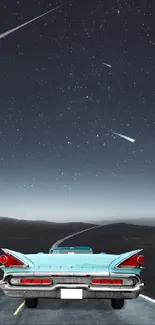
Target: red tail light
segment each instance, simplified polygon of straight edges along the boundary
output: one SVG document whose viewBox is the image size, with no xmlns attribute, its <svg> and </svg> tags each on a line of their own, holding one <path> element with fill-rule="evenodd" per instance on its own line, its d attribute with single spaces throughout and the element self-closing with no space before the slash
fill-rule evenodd
<svg viewBox="0 0 155 325">
<path fill-rule="evenodd" d="M 52 284 L 52 280 L 50 279 L 42 279 L 42 284 Z"/>
<path fill-rule="evenodd" d="M 136 254 L 131 257 L 127 259 L 118 265 L 117 267 L 122 268 L 139 267 L 144 264 L 145 260 L 144 256 L 142 255 Z"/>
<path fill-rule="evenodd" d="M 97 285 L 122 285 L 123 283 L 123 281 L 119 279 L 101 279 L 95 278 L 91 280 L 91 283 Z"/>
<path fill-rule="evenodd" d="M 143 255 L 139 255 L 137 259 L 138 263 L 141 265 L 143 265 L 145 262 L 145 257 Z"/>
<path fill-rule="evenodd" d="M 31 282 L 31 280 L 29 279 L 21 279 L 20 282 L 22 284 L 30 284 Z"/>
<path fill-rule="evenodd" d="M 21 261 L 15 257 L 10 254 L 6 253 L 6 255 L 1 255 L 0 258 L 0 263 L 4 265 L 6 267 L 11 267 L 18 266 L 16 267 L 21 266 L 25 266 L 25 264 Z"/>
<path fill-rule="evenodd" d="M 51 279 L 39 278 L 30 278 L 32 279 L 28 278 L 22 278 L 24 279 L 20 279 L 20 284 L 27 285 L 48 285 L 52 284 L 52 280 Z"/>
<path fill-rule="evenodd" d="M 2 264 L 6 264 L 8 259 L 7 260 L 7 256 L 3 255 L 1 255 L 0 258 L 0 263 Z"/>
</svg>

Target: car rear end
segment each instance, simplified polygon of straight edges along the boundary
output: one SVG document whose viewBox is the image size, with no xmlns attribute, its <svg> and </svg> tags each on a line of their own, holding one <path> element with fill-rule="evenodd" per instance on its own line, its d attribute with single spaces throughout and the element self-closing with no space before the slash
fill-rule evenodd
<svg viewBox="0 0 155 325">
<path fill-rule="evenodd" d="M 4 276 L 0 284 L 0 286 L 6 295 L 14 297 L 22 297 L 26 299 L 48 298 L 59 299 L 109 299 L 116 300 L 133 299 L 138 297 L 144 285 L 141 280 L 140 273 L 142 270 L 142 265 L 144 259 L 140 253 L 140 250 L 118 255 L 97 254 L 79 255 L 64 255 L 58 256 L 56 253 L 54 257 L 52 255 L 44 254 L 26 255 L 20 256 L 16 252 L 16 258 L 11 251 L 6 253 L 1 260 L 4 264 Z M 7 258 L 7 263 L 13 263 L 17 259 L 19 264 L 15 266 L 6 264 L 5 255 Z"/>
</svg>

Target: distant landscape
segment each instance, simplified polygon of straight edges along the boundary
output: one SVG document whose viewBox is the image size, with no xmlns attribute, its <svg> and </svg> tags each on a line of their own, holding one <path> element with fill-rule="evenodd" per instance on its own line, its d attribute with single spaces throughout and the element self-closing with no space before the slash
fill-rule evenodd
<svg viewBox="0 0 155 325">
<path fill-rule="evenodd" d="M 126 251 L 140 248 L 144 249 L 144 253 L 146 260 L 146 269 L 142 272 L 144 280 L 147 285 L 144 292 L 151 297 L 155 297 L 154 293 L 155 289 L 154 273 L 155 265 L 154 259 L 155 253 L 155 226 L 151 225 L 138 225 L 120 222 L 107 224 L 105 220 L 105 224 L 103 227 L 86 232 L 71 238 L 62 243 L 63 246 L 85 245 L 92 246 L 94 253 L 98 253 L 104 251 L 107 253 L 120 254 Z M 19 220 L 8 218 L 0 218 L 0 248 L 8 248 L 25 253 L 36 253 L 40 251 L 47 253 L 54 242 L 68 235 L 93 226 L 100 223 L 80 223 L 76 222 L 70 223 L 59 223 L 43 221 L 31 221 Z M 0 255 L 2 252 L 0 249 Z"/>
<path fill-rule="evenodd" d="M 143 215 L 142 217 L 136 218 L 138 217 L 132 218 L 134 217 L 130 218 L 118 218 L 114 220 L 109 221 L 108 219 L 103 221 L 102 220 L 98 220 L 97 219 L 96 224 L 107 224 L 125 222 L 127 224 L 143 225 L 150 226 L 155 226 L 155 216 L 153 217 L 146 217 L 145 219 Z"/>
<path fill-rule="evenodd" d="M 22 220 L 10 218 L 0 218 L 0 248 L 6 247 L 11 249 L 20 251 L 24 253 L 35 253 L 39 251 L 48 252 L 53 243 L 61 238 L 78 231 L 94 226 L 94 224 L 74 223 L 60 223 L 44 221 L 36 221 Z"/>
</svg>

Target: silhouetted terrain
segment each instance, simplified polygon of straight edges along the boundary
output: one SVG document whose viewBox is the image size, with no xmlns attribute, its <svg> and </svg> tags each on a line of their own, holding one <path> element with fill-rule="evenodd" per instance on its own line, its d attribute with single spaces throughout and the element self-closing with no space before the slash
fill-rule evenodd
<svg viewBox="0 0 155 325">
<path fill-rule="evenodd" d="M 105 225 L 109 224 L 120 223 L 125 222 L 127 224 L 142 225 L 147 226 L 151 226 L 155 227 L 155 216 L 153 217 L 146 216 L 148 217 L 141 216 L 140 218 L 137 218 L 136 215 L 134 219 L 133 217 L 131 218 L 119 218 L 119 217 L 112 221 L 112 219 L 109 223 L 109 219 L 103 221 L 101 220 L 96 220 L 96 222 L 95 223 L 100 225 L 101 224 L 107 224 Z"/>
<path fill-rule="evenodd" d="M 11 248 L 9 249 L 20 251 L 24 253 L 36 253 L 40 251 L 48 252 L 53 243 L 61 238 L 78 231 L 94 226 L 94 224 L 74 223 L 59 223 L 43 221 L 31 221 L 19 220 L 8 218 L 0 218 L 0 248 Z"/>
<path fill-rule="evenodd" d="M 78 235 L 67 240 L 62 243 L 63 246 L 86 245 L 91 246 L 96 254 L 104 250 L 107 253 L 118 254 L 135 249 L 142 248 L 144 249 L 144 253 L 146 260 L 146 269 L 142 272 L 144 280 L 147 285 L 144 292 L 150 296 L 155 298 L 155 282 L 154 278 L 155 268 L 155 227 L 147 226 L 143 226 L 121 223 L 105 225 L 103 227 Z M 75 223 L 56 223 L 18 220 L 5 218 L 0 218 L 0 248 L 8 248 L 26 253 L 35 253 L 39 251 L 47 252 L 54 242 L 72 233 L 94 226 L 95 222 L 93 224 Z"/>
</svg>

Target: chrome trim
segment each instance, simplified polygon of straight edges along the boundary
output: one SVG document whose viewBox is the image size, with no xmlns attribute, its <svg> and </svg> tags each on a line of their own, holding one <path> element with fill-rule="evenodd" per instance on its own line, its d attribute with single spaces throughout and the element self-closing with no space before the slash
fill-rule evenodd
<svg viewBox="0 0 155 325">
<path fill-rule="evenodd" d="M 47 291 L 45 292 L 53 291 L 60 288 L 83 288 L 87 290 L 87 291 L 91 291 L 96 292 L 94 291 L 107 292 L 133 292 L 140 291 L 143 286 L 144 288 L 144 283 L 140 283 L 138 284 L 134 287 L 126 288 L 128 287 L 113 287 L 107 286 L 103 288 L 96 286 L 89 286 L 85 284 L 80 285 L 74 284 L 57 284 L 50 287 L 37 287 L 37 285 L 34 289 L 34 287 L 23 286 L 21 287 L 11 286 L 7 283 L 5 283 L 2 281 L 0 281 L 0 288 L 1 286 L 2 290 L 17 291 L 21 292 L 24 291 Z"/>
<path fill-rule="evenodd" d="M 9 253 L 9 249 L 4 249 L 2 248 L 1 250 L 5 251 L 3 252 L 14 257 L 19 261 L 23 263 L 25 265 L 22 265 L 18 266 L 18 267 L 22 268 L 26 268 L 29 267 L 29 263 L 28 265 L 23 259 L 16 256 L 16 254 Z M 17 268 L 17 266 L 18 265 L 14 266 L 9 266 L 9 268 Z M 8 267 L 4 265 L 6 264 L 2 265 L 6 268 Z"/>
<path fill-rule="evenodd" d="M 123 258 L 121 261 L 121 262 L 118 263 L 114 266 L 117 270 L 118 268 L 121 269 L 117 266 L 121 264 L 126 260 L 127 260 L 138 253 L 142 251 L 143 251 L 143 249 L 139 249 L 139 251 L 137 248 L 137 253 L 131 253 L 131 256 L 130 254 L 127 258 Z M 136 267 L 139 268 L 139 267 L 140 266 Z M 128 266 L 127 268 L 129 268 Z M 132 268 L 131 266 L 130 268 Z M 120 256 L 119 255 L 119 257 L 120 257 Z"/>
<path fill-rule="evenodd" d="M 117 277 L 129 277 L 127 278 L 132 277 L 137 277 L 135 278 L 140 279 L 140 276 L 134 273 L 124 273 L 126 274 L 118 273 L 117 274 L 114 272 L 110 272 L 110 277 L 114 277 L 112 276 Z"/>
<path fill-rule="evenodd" d="M 119 291 L 123 292 L 135 292 L 139 290 L 144 285 L 141 281 L 141 277 L 132 273 L 130 274 L 124 274 L 108 273 L 108 277 L 111 278 L 119 278 L 125 279 L 134 278 L 137 282 L 137 284 L 133 287 L 130 285 L 121 285 L 115 286 L 115 288 L 112 286 L 107 285 L 101 288 L 101 286 L 95 285 L 91 286 L 91 281 L 87 284 L 79 284 L 81 283 L 72 284 L 58 283 L 54 285 L 46 286 L 41 287 L 41 286 L 22 286 L 10 284 L 7 282 L 7 278 L 11 276 L 13 278 L 28 277 L 35 277 L 37 278 L 41 276 L 48 277 L 47 273 L 43 272 L 35 274 L 32 272 L 28 273 L 22 272 L 14 274 L 10 273 L 5 273 L 1 282 L 0 280 L 0 287 L 3 289 L 4 286 L 4 290 L 8 288 L 11 291 L 18 290 L 18 288 L 21 293 L 24 290 L 34 290 L 38 291 L 41 290 L 41 292 L 44 290 L 49 292 L 50 290 L 54 290 L 58 288 L 84 288 L 88 290 L 98 292 L 96 291 L 108 292 L 115 291 L 115 292 Z M 106 275 L 100 272 L 92 273 L 87 274 L 83 272 L 76 273 L 72 272 L 72 273 L 65 272 L 61 273 L 54 272 L 50 273 L 48 271 L 50 279 L 55 273 L 58 277 L 60 275 L 61 277 L 65 275 L 70 276 L 74 275 L 78 277 L 82 273 L 82 275 L 89 276 L 89 282 L 94 277 L 107 277 L 107 273 Z"/>
<path fill-rule="evenodd" d="M 115 291 L 115 292 L 119 291 L 124 292 L 133 292 L 140 291 L 143 286 L 144 288 L 144 283 L 140 283 L 142 284 L 137 284 L 136 286 L 131 288 L 132 287 L 128 288 L 124 287 L 125 288 L 121 287 L 121 288 L 119 287 L 115 288 L 117 287 L 112 287 L 112 286 L 108 288 L 107 286 L 105 289 L 105 286 L 102 290 L 102 288 L 97 288 L 97 290 L 95 290 L 95 288 L 94 287 L 90 287 L 91 291 Z"/>
<path fill-rule="evenodd" d="M 39 277 L 25 277 L 27 278 L 23 277 L 24 278 L 20 277 L 13 277 L 9 279 L 9 282 L 7 282 L 9 285 L 18 287 L 20 287 L 18 286 L 23 287 L 23 284 L 19 281 L 22 279 L 42 279 Z M 44 279 L 50 280 L 50 283 L 42 283 L 38 286 L 40 287 L 41 286 L 49 286 L 53 284 L 52 280 L 53 279 L 49 277 Z M 25 286 L 37 286 L 37 284 L 35 283 L 29 283 Z M 16 281 L 17 279 L 17 282 L 12 281 L 14 280 Z"/>
<path fill-rule="evenodd" d="M 139 283 L 140 284 L 141 283 L 141 279 L 140 275 L 134 274 L 130 273 L 132 274 L 117 274 L 117 275 L 114 273 L 110 273 L 110 277 L 113 277 L 118 278 L 116 277 L 120 278 L 124 278 L 131 279 L 131 278 L 136 280 L 138 284 Z"/>
<path fill-rule="evenodd" d="M 51 276 L 53 275 L 64 276 L 62 275 L 67 276 L 92 276 L 90 275 L 95 276 L 96 274 L 96 276 L 100 275 L 101 276 L 109 276 L 109 271 L 99 272 L 83 272 L 79 271 L 78 273 L 78 271 L 72 272 L 68 271 L 64 272 L 65 271 L 60 272 L 58 271 L 54 271 L 50 270 L 52 271 L 43 272 L 39 271 L 40 272 L 35 271 L 34 275 L 36 276 L 40 275 L 39 276 L 49 275 Z"/>
<path fill-rule="evenodd" d="M 72 276 L 60 276 L 56 275 L 39 277 L 41 276 L 30 276 L 29 274 L 25 276 L 18 276 L 20 275 L 13 276 L 9 276 L 5 278 L 5 281 L 14 286 L 21 286 L 25 285 L 20 283 L 20 279 L 22 279 L 29 278 L 27 279 L 36 278 L 34 279 L 46 278 L 51 280 L 51 284 L 48 285 L 59 284 L 62 286 L 65 284 L 65 285 L 70 284 L 82 285 L 85 284 L 90 286 L 91 284 L 94 285 L 92 282 L 93 279 L 121 279 L 123 283 L 118 285 L 131 287 L 136 284 L 138 282 L 139 282 L 135 277 L 131 277 L 111 276 L 85 276 L 78 276 L 80 275 Z M 97 285 L 101 286 L 105 285 L 107 286 L 111 284 L 102 284 L 98 283 L 100 284 L 95 284 L 95 286 Z M 37 284 L 35 283 L 31 284 L 31 283 L 27 285 L 31 285 L 36 286 Z M 136 283 L 135 282 L 134 280 L 136 280 Z M 114 285 L 117 286 L 117 284 Z"/>
<path fill-rule="evenodd" d="M 44 276 L 49 276 L 51 277 L 55 275 L 60 276 L 108 276 L 108 277 L 110 276 L 109 272 L 59 272 L 55 271 L 47 272 L 39 272 L 33 271 L 35 272 L 18 272 L 14 273 L 10 272 L 4 274 L 5 278 L 9 276 L 16 277 L 24 276 L 29 277 L 33 276 L 37 277 Z"/>
<path fill-rule="evenodd" d="M 8 276 L 17 277 L 24 277 L 22 276 L 31 277 L 33 276 L 37 277 L 44 276 L 51 277 L 56 275 L 59 276 L 94 276 L 105 276 L 118 278 L 123 277 L 127 278 L 131 277 L 135 277 L 140 280 L 140 276 L 136 274 L 132 273 L 125 274 L 110 272 L 91 272 L 87 273 L 83 272 L 58 272 L 54 271 L 56 272 L 18 272 L 14 273 L 8 272 L 10 273 L 4 273 L 4 278 L 5 280 Z"/>
</svg>

